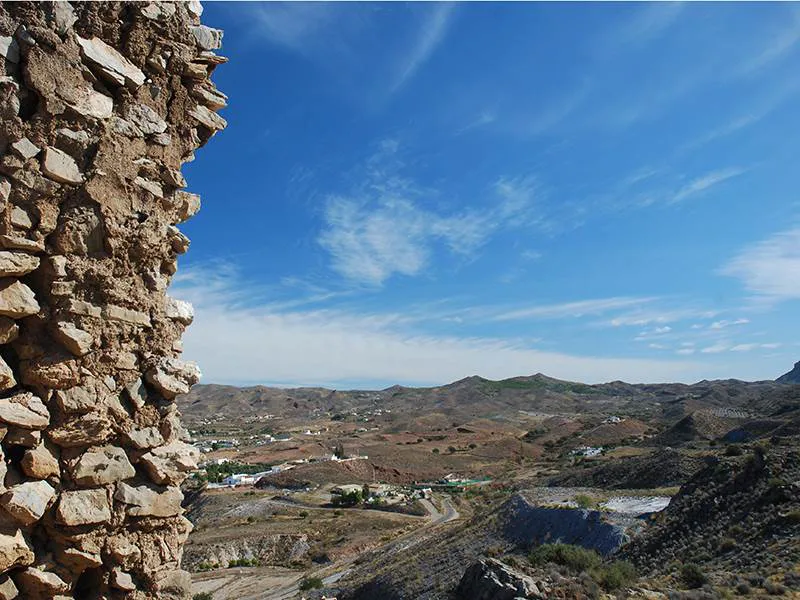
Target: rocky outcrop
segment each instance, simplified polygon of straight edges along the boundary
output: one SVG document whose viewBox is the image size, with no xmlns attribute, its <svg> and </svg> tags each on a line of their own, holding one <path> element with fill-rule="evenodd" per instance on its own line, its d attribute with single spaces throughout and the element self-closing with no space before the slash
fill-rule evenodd
<svg viewBox="0 0 800 600">
<path fill-rule="evenodd" d="M 196 451 L 186 444 L 174 399 L 199 380 L 199 368 L 180 359 L 180 337 L 193 318 L 191 305 L 165 295 L 180 255 L 190 243 L 177 226 L 199 210 L 199 197 L 186 191 L 181 168 L 226 122 L 216 113 L 228 100 L 209 80 L 214 68 L 227 60 L 217 54 L 223 32 L 201 25 L 199 2 L 134 2 L 72 3 L 60 0 L 50 2 L 3 3 L 0 7 L 0 441 L 0 598 L 188 598 L 190 577 L 181 568 L 183 545 L 192 527 L 182 513 L 180 484 L 195 466 Z"/>
<path fill-rule="evenodd" d="M 311 547 L 307 535 L 299 534 L 248 535 L 244 532 L 240 537 L 233 539 L 226 539 L 207 542 L 191 540 L 184 550 L 183 567 L 190 571 L 198 571 L 211 566 L 227 567 L 232 561 L 243 560 L 254 560 L 263 565 L 278 565 L 287 567 L 307 557 Z"/>
<path fill-rule="evenodd" d="M 776 379 L 776 382 L 779 383 L 800 384 L 800 361 L 796 362 L 793 369 Z"/>
<path fill-rule="evenodd" d="M 504 538 L 524 548 L 545 543 L 560 543 L 573 544 L 595 550 L 605 556 L 612 554 L 624 543 L 628 540 L 625 527 L 612 521 L 607 515 L 595 510 L 575 509 L 569 508 L 538 506 L 530 502 L 520 494 L 516 494 L 501 507 Z"/>
<path fill-rule="evenodd" d="M 515 570 L 496 559 L 486 558 L 480 560 L 473 564 L 466 570 L 459 583 L 456 593 L 457 597 L 463 600 L 505 600 L 526 599 L 537 599 L 545 597 L 536 582 L 530 577 Z"/>
</svg>

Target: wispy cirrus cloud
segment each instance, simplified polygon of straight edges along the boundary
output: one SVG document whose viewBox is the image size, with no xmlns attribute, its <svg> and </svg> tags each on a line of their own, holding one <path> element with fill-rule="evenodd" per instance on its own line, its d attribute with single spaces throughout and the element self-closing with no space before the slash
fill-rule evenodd
<svg viewBox="0 0 800 600">
<path fill-rule="evenodd" d="M 665 326 L 665 324 L 673 323 L 690 319 L 708 319 L 713 318 L 720 314 L 721 310 L 700 308 L 641 308 L 617 315 L 602 324 L 615 327 L 630 326 Z"/>
<path fill-rule="evenodd" d="M 591 316 L 647 304 L 657 300 L 652 297 L 614 297 L 575 301 L 562 303 L 532 306 L 501 312 L 492 316 L 490 320 L 501 321 L 532 319 L 548 319 Z"/>
<path fill-rule="evenodd" d="M 761 49 L 741 63 L 734 71 L 734 77 L 744 77 L 754 75 L 769 65 L 785 58 L 797 49 L 800 44 L 800 10 L 796 5 L 786 4 L 789 9 L 786 21 L 781 28 L 766 39 L 765 44 Z"/>
<path fill-rule="evenodd" d="M 370 100 L 391 96 L 407 84 L 431 57 L 446 35 L 455 14 L 456 3 L 440 2 L 412 7 L 408 10 L 377 10 L 368 4 L 352 5 L 324 2 L 269 2 L 250 4 L 243 13 L 247 15 L 251 33 L 256 37 L 296 53 L 324 67 L 335 79 L 349 81 L 348 87 L 360 88 L 351 92 L 355 94 L 364 93 Z M 376 49 L 374 45 L 374 35 L 384 27 L 390 27 L 394 34 Z"/>
<path fill-rule="evenodd" d="M 763 240 L 745 247 L 725 265 L 719 270 L 720 274 L 738 279 L 749 292 L 770 301 L 800 300 L 800 226 L 775 234 Z"/>
<path fill-rule="evenodd" d="M 671 203 L 680 202 L 690 197 L 701 193 L 732 178 L 739 176 L 746 172 L 746 169 L 739 167 L 725 169 L 711 172 L 692 180 L 677 191 L 670 200 Z"/>
<path fill-rule="evenodd" d="M 469 259 L 500 230 L 536 224 L 535 209 L 536 185 L 532 178 L 498 179 L 490 188 L 491 202 L 480 201 L 458 210 L 435 210 L 427 207 L 440 195 L 437 190 L 417 185 L 414 181 L 401 176 L 402 164 L 395 156 L 399 145 L 389 139 L 381 145 L 381 150 L 367 161 L 367 166 L 362 170 L 363 180 L 348 193 L 329 195 L 325 204 L 323 228 L 316 241 L 329 253 L 332 269 L 352 282 L 378 287 L 394 275 L 414 276 L 420 274 L 430 263 L 439 243 L 452 254 Z"/>
<path fill-rule="evenodd" d="M 334 3 L 316 2 L 269 2 L 249 5 L 247 15 L 251 19 L 252 33 L 270 42 L 286 48 L 310 58 L 321 52 L 344 52 L 346 38 L 360 27 L 364 14 L 353 12 L 349 21 L 345 20 L 341 6 Z"/>
<path fill-rule="evenodd" d="M 750 320 L 746 318 L 738 318 L 740 319 L 728 320 L 721 320 L 713 322 L 709 327 L 709 329 L 715 329 L 717 330 L 727 328 L 733 326 L 742 325 L 750 323 Z"/>
<path fill-rule="evenodd" d="M 444 38 L 452 21 L 456 4 L 452 2 L 437 2 L 430 5 L 423 17 L 413 44 L 408 52 L 403 56 L 398 69 L 390 86 L 390 92 L 394 93 L 404 86 L 429 59 Z"/>
<path fill-rule="evenodd" d="M 631 13 L 614 27 L 602 33 L 594 44 L 595 50 L 606 53 L 615 52 L 653 40 L 674 25 L 685 9 L 685 2 L 657 2 L 648 4 L 630 5 Z"/>
</svg>

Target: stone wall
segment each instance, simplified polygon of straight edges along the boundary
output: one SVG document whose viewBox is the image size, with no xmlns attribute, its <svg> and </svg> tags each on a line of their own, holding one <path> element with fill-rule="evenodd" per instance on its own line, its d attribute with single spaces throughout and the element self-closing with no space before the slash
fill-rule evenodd
<svg viewBox="0 0 800 600">
<path fill-rule="evenodd" d="M 227 60 L 213 52 L 220 47 L 222 32 L 200 25 L 200 3 L 58 3 L 2 3 L 0 10 L 0 438 L 0 598 L 183 598 L 189 595 L 189 576 L 180 569 L 182 546 L 192 526 L 182 515 L 180 483 L 195 466 L 196 451 L 188 444 L 173 400 L 199 379 L 198 367 L 180 360 L 182 331 L 192 320 L 191 306 L 166 294 L 179 255 L 187 250 L 190 241 L 175 227 L 199 210 L 199 197 L 186 191 L 180 166 L 227 123 L 216 113 L 227 101 L 208 79 L 213 69 Z"/>
</svg>

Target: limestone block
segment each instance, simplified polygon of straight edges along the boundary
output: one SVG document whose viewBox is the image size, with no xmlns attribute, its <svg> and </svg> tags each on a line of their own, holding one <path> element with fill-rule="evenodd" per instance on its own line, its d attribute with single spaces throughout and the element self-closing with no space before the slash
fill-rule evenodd
<svg viewBox="0 0 800 600">
<path fill-rule="evenodd" d="M 134 428 L 124 432 L 127 442 L 137 449 L 148 449 L 157 447 L 164 444 L 164 439 L 159 430 L 154 427 L 145 427 L 143 428 Z"/>
<path fill-rule="evenodd" d="M 147 398 L 147 391 L 141 379 L 137 379 L 129 383 L 125 388 L 125 393 L 137 409 L 141 409 L 145 405 Z"/>
<path fill-rule="evenodd" d="M 17 319 L 37 314 L 40 308 L 33 291 L 26 285 L 18 280 L 7 278 L 5 279 L 0 279 L 0 315 Z"/>
<path fill-rule="evenodd" d="M 62 492 L 56 513 L 56 520 L 60 523 L 69 526 L 87 525 L 101 523 L 108 523 L 111 519 L 111 511 L 106 490 L 102 489 L 94 489 L 67 491 Z"/>
<path fill-rule="evenodd" d="M 98 448 L 93 448 L 83 454 L 72 469 L 72 476 L 75 483 L 81 486 L 95 486 L 112 483 L 133 477 L 136 472 L 123 449 L 113 446 L 106 446 Z"/>
<path fill-rule="evenodd" d="M 63 594 L 69 592 L 70 586 L 60 578 L 57 574 L 32 567 L 29 567 L 14 575 L 15 581 L 20 590 L 28 597 L 33 598 L 51 598 L 58 594 Z"/>
<path fill-rule="evenodd" d="M 4 529 L 0 528 L 0 572 L 5 572 L 9 569 L 16 566 L 25 566 L 33 564 L 35 558 L 32 550 L 28 542 L 23 535 L 22 531 L 18 529 Z"/>
<path fill-rule="evenodd" d="M 175 487 L 160 488 L 146 485 L 132 486 L 120 481 L 114 496 L 115 500 L 127 505 L 126 512 L 132 516 L 138 516 L 167 517 L 179 515 L 182 511 L 181 506 L 183 495 L 179 488 Z"/>
<path fill-rule="evenodd" d="M 66 420 L 63 424 L 48 430 L 47 434 L 51 441 L 62 448 L 80 447 L 104 443 L 112 433 L 111 422 L 104 413 L 90 413 Z"/>
<path fill-rule="evenodd" d="M 80 46 L 83 58 L 89 63 L 90 67 L 94 67 L 100 76 L 119 85 L 127 85 L 131 87 L 138 87 L 144 83 L 145 77 L 141 70 L 116 50 L 97 37 L 86 39 L 76 36 L 77 41 Z"/>
<path fill-rule="evenodd" d="M 4 360 L 0 356 L 0 391 L 11 389 L 16 386 L 16 380 L 13 371 Z"/>
<path fill-rule="evenodd" d="M 61 322 L 56 325 L 54 333 L 57 340 L 61 343 L 72 353 L 77 356 L 82 356 L 86 354 L 91 350 L 94 340 L 92 335 L 70 323 L 65 322 Z"/>
<path fill-rule="evenodd" d="M 81 386 L 76 386 L 71 388 L 63 390 L 59 390 L 54 393 L 54 397 L 59 407 L 64 413 L 71 414 L 84 414 L 97 408 L 99 402 L 95 391 Z"/>
<path fill-rule="evenodd" d="M 70 29 L 77 19 L 70 3 L 66 0 L 55 0 L 49 4 L 50 16 L 53 21 L 56 32 L 60 34 L 64 34 Z"/>
<path fill-rule="evenodd" d="M 41 519 L 50 502 L 55 498 L 55 491 L 51 485 L 45 481 L 33 481 L 13 486 L 0 497 L 0 502 L 5 510 L 24 526 L 30 525 Z"/>
<path fill-rule="evenodd" d="M 20 277 L 29 273 L 39 267 L 40 261 L 38 257 L 24 253 L 2 250 L 0 253 L 0 277 Z"/>
<path fill-rule="evenodd" d="M 188 302 L 170 297 L 168 295 L 165 306 L 165 315 L 169 318 L 179 322 L 187 326 L 191 324 L 194 318 L 194 311 L 192 305 Z"/>
<path fill-rule="evenodd" d="M 26 160 L 35 157 L 40 152 L 40 148 L 33 144 L 26 136 L 10 145 L 13 151 L 24 160 Z"/>
<path fill-rule="evenodd" d="M 222 130 L 228 126 L 226 120 L 203 105 L 198 105 L 193 109 L 187 113 L 198 121 L 198 122 L 214 132 Z"/>
<path fill-rule="evenodd" d="M 68 154 L 54 147 L 47 146 L 43 154 L 43 158 L 41 167 L 44 174 L 51 179 L 60 183 L 73 184 L 78 184 L 82 183 L 84 179 L 74 159 Z"/>
<path fill-rule="evenodd" d="M 151 326 L 150 317 L 146 313 L 129 309 L 123 307 L 112 305 L 108 305 L 102 308 L 102 315 L 108 319 L 136 325 L 147 326 Z"/>
<path fill-rule="evenodd" d="M 223 31 L 203 25 L 192 27 L 192 33 L 198 46 L 203 50 L 212 50 L 219 49 L 222 43 Z"/>
<path fill-rule="evenodd" d="M 190 387 L 199 381 L 201 374 L 199 368 L 196 364 L 173 358 L 163 358 L 147 371 L 146 376 L 147 381 L 157 389 L 166 399 L 173 399 L 178 395 L 188 393 Z"/>
<path fill-rule="evenodd" d="M 15 207 L 11 210 L 10 217 L 11 225 L 19 229 L 27 230 L 33 228 L 33 223 L 30 217 L 26 211 L 19 207 Z"/>
<path fill-rule="evenodd" d="M 19 327 L 13 319 L 4 316 L 0 316 L 0 344 L 5 344 L 9 343 L 17 338 L 19 334 Z"/>
<path fill-rule="evenodd" d="M 0 235 L 0 247 L 8 249 L 17 249 L 32 253 L 44 252 L 44 243 L 37 240 L 33 240 L 14 235 L 2 234 L 4 235 Z"/>
<path fill-rule="evenodd" d="M 167 124 L 156 111 L 144 104 L 137 103 L 129 106 L 125 112 L 125 119 L 129 122 L 143 135 L 148 135 L 164 133 L 167 128 Z"/>
<path fill-rule="evenodd" d="M 65 548 L 58 557 L 58 562 L 66 566 L 71 570 L 77 572 L 81 572 L 88 568 L 94 568 L 102 566 L 102 559 L 100 555 L 96 553 L 82 551 L 76 548 Z"/>
<path fill-rule="evenodd" d="M 29 392 L 21 392 L 9 398 L 4 398 L 0 399 L 0 421 L 10 425 L 14 425 L 30 429 L 44 429 L 50 423 L 50 415 L 45 405 L 40 399 Z"/>
<path fill-rule="evenodd" d="M 113 114 L 114 102 L 112 98 L 106 95 L 96 91 L 91 87 L 87 85 L 73 89 L 72 100 L 65 99 L 65 103 L 73 110 L 80 115 L 97 119 L 107 119 Z"/>
<path fill-rule="evenodd" d="M 135 177 L 134 183 L 151 194 L 157 198 L 164 198 L 164 193 L 162 187 L 157 183 L 149 180 L 142 177 Z"/>
<path fill-rule="evenodd" d="M 179 485 L 189 473 L 197 468 L 197 461 L 200 455 L 198 450 L 194 446 L 178 441 L 155 448 L 141 457 L 140 461 L 153 482 L 164 485 Z"/>
<path fill-rule="evenodd" d="M 111 577 L 111 583 L 113 587 L 127 592 L 135 590 L 136 586 L 130 574 L 123 571 L 119 568 L 115 568 L 112 572 Z"/>
<path fill-rule="evenodd" d="M 18 597 L 19 592 L 18 589 L 11 578 L 5 577 L 0 584 L 0 600 L 12 600 Z"/>
<path fill-rule="evenodd" d="M 55 451 L 50 449 L 47 444 L 40 444 L 34 448 L 26 450 L 21 461 L 21 467 L 26 476 L 36 479 L 46 479 L 50 477 L 58 477 L 60 474 L 60 466 Z"/>
</svg>

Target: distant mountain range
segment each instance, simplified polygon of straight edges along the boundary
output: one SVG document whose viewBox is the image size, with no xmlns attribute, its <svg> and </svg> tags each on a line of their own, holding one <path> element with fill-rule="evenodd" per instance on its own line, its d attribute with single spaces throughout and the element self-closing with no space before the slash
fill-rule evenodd
<svg viewBox="0 0 800 600">
<path fill-rule="evenodd" d="M 775 381 L 747 382 L 736 380 L 702 381 L 691 385 L 675 383 L 653 384 L 630 384 L 618 381 L 594 385 L 559 380 L 540 374 L 495 381 L 473 376 L 446 385 L 427 388 L 413 388 L 396 385 L 382 390 L 369 391 L 359 390 L 342 391 L 316 387 L 288 389 L 259 386 L 241 388 L 214 384 L 195 386 L 189 394 L 178 399 L 179 408 L 188 424 L 211 418 L 241 419 L 267 415 L 279 417 L 303 419 L 331 417 L 341 418 L 358 414 L 382 414 L 384 419 L 389 415 L 398 425 L 438 415 L 443 419 L 460 420 L 479 418 L 509 418 L 520 411 L 549 414 L 620 414 L 674 423 L 698 411 L 710 411 L 720 415 L 725 411 L 734 411 L 734 417 L 786 415 L 800 408 L 796 387 L 781 384 L 798 381 L 800 366 L 799 362 L 793 371 Z"/>
</svg>

